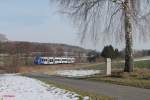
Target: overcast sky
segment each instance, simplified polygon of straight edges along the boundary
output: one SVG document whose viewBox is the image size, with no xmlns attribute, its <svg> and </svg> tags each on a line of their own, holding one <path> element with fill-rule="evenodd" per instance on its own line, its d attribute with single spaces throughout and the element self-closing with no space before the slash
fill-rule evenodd
<svg viewBox="0 0 150 100">
<path fill-rule="evenodd" d="M 56 12 L 58 9 L 50 4 L 49 0 L 0 0 L 0 33 L 1 33 L 5 34 L 8 38 L 9 40 L 24 41 L 38 42 L 57 43 L 64 43 L 68 44 L 77 45 L 87 48 L 90 48 L 100 50 L 102 49 L 104 45 L 108 44 L 110 43 L 100 43 L 96 46 L 92 44 L 86 43 L 82 45 L 79 42 L 78 35 L 78 31 L 77 30 L 66 17 Z M 150 41 L 145 43 L 140 43 L 136 41 L 134 44 L 134 49 L 150 49 Z M 121 48 L 124 46 L 114 43 L 112 45 L 119 48 Z"/>
</svg>

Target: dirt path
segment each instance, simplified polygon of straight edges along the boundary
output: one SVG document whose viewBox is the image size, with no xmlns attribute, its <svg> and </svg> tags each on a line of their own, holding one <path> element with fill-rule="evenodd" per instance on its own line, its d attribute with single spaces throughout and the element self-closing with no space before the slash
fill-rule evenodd
<svg viewBox="0 0 150 100">
<path fill-rule="evenodd" d="M 71 79 L 62 77 L 55 76 L 51 76 L 43 74 L 37 73 L 39 74 L 35 73 L 33 74 L 29 74 L 26 76 L 30 77 L 39 78 L 49 80 L 53 82 L 57 82 L 56 83 L 64 85 L 70 87 L 76 88 L 82 90 L 91 92 L 99 94 L 103 94 L 103 95 L 116 97 L 120 100 L 150 100 L 150 89 L 144 89 L 132 87 L 126 86 L 117 85 L 111 84 L 100 82 L 94 82 L 82 80 Z"/>
</svg>

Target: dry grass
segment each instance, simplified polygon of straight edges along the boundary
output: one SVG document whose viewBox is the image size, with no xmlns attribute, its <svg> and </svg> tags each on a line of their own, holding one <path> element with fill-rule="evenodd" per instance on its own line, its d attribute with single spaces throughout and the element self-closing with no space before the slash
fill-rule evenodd
<svg viewBox="0 0 150 100">
<path fill-rule="evenodd" d="M 88 66 L 94 66 L 97 64 L 87 64 L 89 63 L 85 64 L 81 63 L 82 64 L 65 64 L 51 65 L 43 65 L 31 66 L 25 67 L 27 66 L 21 66 L 17 67 L 17 71 L 20 73 L 25 73 L 36 72 L 40 72 L 50 74 L 50 75 L 55 74 L 55 71 L 58 70 L 64 70 L 68 69 L 66 70 L 73 69 L 77 69 L 84 68 Z"/>
<path fill-rule="evenodd" d="M 126 73 L 122 71 L 120 71 L 118 70 L 113 72 L 111 76 L 97 75 L 87 78 L 84 79 L 94 81 L 106 82 L 116 84 L 122 85 L 131 86 L 142 88 L 145 88 L 150 89 L 150 70 L 148 69 L 135 69 L 135 71 L 131 73 Z"/>
<path fill-rule="evenodd" d="M 134 69 L 134 72 L 129 73 L 121 71 L 122 70 L 114 70 L 112 73 L 111 77 L 125 78 L 132 79 L 132 78 L 136 79 L 134 78 L 139 79 L 146 79 L 150 78 L 150 69 L 145 68 L 141 69 L 138 68 Z"/>
</svg>

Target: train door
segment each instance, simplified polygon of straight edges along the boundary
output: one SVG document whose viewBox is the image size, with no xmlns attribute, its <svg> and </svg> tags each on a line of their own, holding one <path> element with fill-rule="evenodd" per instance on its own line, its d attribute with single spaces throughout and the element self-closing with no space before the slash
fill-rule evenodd
<svg viewBox="0 0 150 100">
<path fill-rule="evenodd" d="M 54 57 L 49 57 L 48 62 L 48 64 L 54 64 Z"/>
</svg>

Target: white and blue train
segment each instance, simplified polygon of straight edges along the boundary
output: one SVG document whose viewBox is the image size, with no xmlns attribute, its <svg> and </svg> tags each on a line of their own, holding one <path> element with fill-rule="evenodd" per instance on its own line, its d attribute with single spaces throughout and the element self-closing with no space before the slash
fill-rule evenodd
<svg viewBox="0 0 150 100">
<path fill-rule="evenodd" d="M 34 61 L 35 64 L 42 65 L 55 64 L 70 64 L 75 63 L 75 58 L 73 57 L 36 57 Z"/>
</svg>

